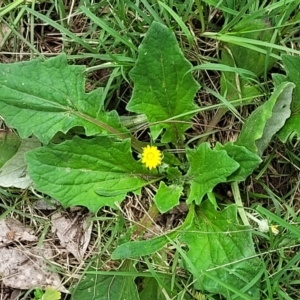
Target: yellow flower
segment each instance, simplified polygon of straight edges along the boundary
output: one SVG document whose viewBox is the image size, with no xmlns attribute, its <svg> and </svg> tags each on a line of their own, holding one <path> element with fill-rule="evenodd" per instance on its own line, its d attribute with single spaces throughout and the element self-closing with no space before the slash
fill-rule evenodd
<svg viewBox="0 0 300 300">
<path fill-rule="evenodd" d="M 273 234 L 276 235 L 279 233 L 278 226 L 279 225 L 271 225 L 270 227 Z"/>
<path fill-rule="evenodd" d="M 144 163 L 148 169 L 149 167 L 150 171 L 152 168 L 156 168 L 157 166 L 161 164 L 162 156 L 161 151 L 158 150 L 156 146 L 151 146 L 147 145 L 147 147 L 143 148 L 142 157 L 142 163 Z"/>
</svg>

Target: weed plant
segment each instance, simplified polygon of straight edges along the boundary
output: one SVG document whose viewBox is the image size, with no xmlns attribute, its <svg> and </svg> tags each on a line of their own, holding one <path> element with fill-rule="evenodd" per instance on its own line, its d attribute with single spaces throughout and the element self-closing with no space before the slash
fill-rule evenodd
<svg viewBox="0 0 300 300">
<path fill-rule="evenodd" d="M 39 237 L 38 246 L 49 240 L 55 248 L 55 238 L 50 229 L 50 213 L 37 208 L 34 204 L 40 198 L 60 201 L 59 210 L 71 216 L 76 207 L 83 207 L 82 213 L 87 214 L 93 227 L 90 244 L 83 260 L 79 262 L 69 253 L 68 258 L 59 250 L 49 266 L 63 277 L 62 283 L 71 293 L 60 295 L 52 290 L 35 288 L 22 292 L 18 299 L 137 299 L 299 299 L 299 171 L 300 101 L 299 0 L 264 1 L 253 0 L 243 1 L 185 0 L 177 1 L 124 0 L 100 1 L 2 1 L 0 8 L 0 114 L 2 118 L 0 191 L 1 220 L 9 216 L 32 226 Z"/>
</svg>

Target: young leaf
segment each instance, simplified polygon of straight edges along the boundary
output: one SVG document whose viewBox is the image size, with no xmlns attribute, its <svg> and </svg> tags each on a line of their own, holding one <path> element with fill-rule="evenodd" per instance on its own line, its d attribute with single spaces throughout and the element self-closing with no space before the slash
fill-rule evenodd
<svg viewBox="0 0 300 300">
<path fill-rule="evenodd" d="M 176 183 L 178 185 L 182 185 L 182 181 L 183 179 L 182 172 L 177 168 L 179 167 L 168 167 L 166 171 L 166 178 L 170 181 Z"/>
<path fill-rule="evenodd" d="M 40 147 L 40 142 L 36 138 L 32 137 L 21 141 L 21 144 L 16 153 L 13 157 L 4 164 L 0 170 L 0 186 L 7 187 L 14 187 L 23 189 L 27 188 L 31 185 L 32 181 L 29 177 L 26 170 L 27 166 L 25 159 L 25 154 L 29 151 L 38 147 Z"/>
<path fill-rule="evenodd" d="M 41 299 L 44 294 L 42 289 L 38 288 L 36 288 L 35 292 L 34 290 L 34 295 L 35 299 L 33 300 L 37 300 Z"/>
<path fill-rule="evenodd" d="M 202 199 L 205 194 L 209 192 L 219 183 L 227 181 L 227 177 L 231 175 L 235 171 L 239 168 L 239 164 L 236 161 L 229 157 L 225 150 L 214 150 L 210 149 L 207 143 L 203 143 L 196 149 L 186 149 L 187 157 L 190 163 L 190 167 L 188 171 L 187 176 L 188 180 L 191 185 L 191 189 L 190 194 L 186 202 L 191 203 L 194 199 L 196 204 L 200 204 Z"/>
<path fill-rule="evenodd" d="M 82 139 L 78 137 L 74 137 L 73 139 L 57 145 L 50 144 L 46 147 L 42 147 L 27 153 L 26 158 L 28 165 L 28 172 L 37 189 L 51 196 L 61 202 L 64 207 L 79 205 L 87 206 L 91 212 L 97 212 L 100 207 L 105 206 L 115 207 L 115 203 L 120 203 L 125 197 L 127 192 L 139 192 L 142 186 L 147 183 L 147 178 L 155 178 L 154 173 L 149 171 L 140 163 L 133 159 L 129 140 L 125 140 L 121 142 L 116 142 L 108 137 L 99 137 L 91 139 Z"/>
<path fill-rule="evenodd" d="M 43 294 L 42 300 L 60 300 L 61 298 L 61 293 L 58 291 L 52 288 L 48 287 L 45 291 L 44 296 Z"/>
<path fill-rule="evenodd" d="M 237 218 L 237 208 L 234 204 L 220 212 L 216 211 L 212 204 L 208 201 L 205 201 L 197 208 L 194 220 L 194 224 L 182 235 L 181 239 L 189 248 L 187 255 L 189 262 L 186 262 L 186 269 L 193 273 L 195 281 L 195 288 L 204 291 L 216 294 L 221 294 L 228 299 L 232 299 L 233 294 L 227 289 L 210 278 L 205 276 L 202 271 L 205 271 L 218 278 L 223 282 L 232 286 L 245 293 L 253 299 L 259 299 L 259 282 L 251 282 L 259 272 L 261 264 L 259 259 L 256 257 L 251 234 L 251 228 L 239 225 Z"/>
<path fill-rule="evenodd" d="M 72 294 L 72 299 L 75 300 L 93 299 L 94 300 L 121 300 L 125 299 L 136 300 L 140 300 L 135 282 L 134 281 L 138 273 L 134 270 L 133 262 L 129 261 L 126 261 L 121 270 L 121 271 L 128 273 L 128 275 L 132 274 L 132 276 L 113 275 L 108 273 L 107 271 L 107 275 L 95 274 L 86 274 L 80 282 Z M 93 271 L 95 269 L 90 269 Z"/>
<path fill-rule="evenodd" d="M 163 135 L 162 142 L 172 142 L 176 144 L 184 139 L 184 133 L 191 125 L 186 122 L 190 121 L 194 114 L 189 114 L 179 117 L 172 121 L 162 122 L 166 120 L 191 111 L 197 108 L 193 101 L 196 92 L 199 88 L 199 84 L 194 79 L 189 71 L 192 66 L 184 57 L 177 43 L 174 33 L 165 26 L 157 22 L 153 22 L 139 48 L 139 56 L 135 66 L 130 72 L 130 76 L 134 83 L 134 88 L 132 97 L 127 106 L 127 110 L 138 113 L 144 113 L 147 117 L 150 123 L 157 123 L 150 127 L 153 139 L 156 139 L 163 129 L 167 130 Z"/>
<path fill-rule="evenodd" d="M 300 57 L 295 57 L 288 55 L 282 55 L 282 59 L 287 75 L 287 81 L 293 82 L 295 84 L 295 88 L 293 92 L 293 98 L 291 106 L 291 116 L 286 122 L 284 126 L 277 135 L 282 142 L 286 142 L 290 134 L 295 133 L 300 138 L 300 72 L 299 74 L 300 66 Z M 276 77 L 278 78 L 278 74 Z M 282 74 L 281 77 L 282 79 Z"/>
<path fill-rule="evenodd" d="M 182 186 L 172 185 L 168 186 L 162 181 L 161 181 L 157 192 L 153 199 L 158 209 L 161 213 L 164 213 L 170 210 L 174 207 L 179 204 L 179 199 L 181 195 L 183 188 Z"/>
<path fill-rule="evenodd" d="M 109 132 L 119 136 L 126 131 L 121 126 L 116 112 L 105 113 L 103 106 L 103 89 L 99 89 L 87 94 L 85 92 L 84 66 L 68 65 L 66 55 L 62 54 L 56 57 L 43 61 L 38 59 L 27 62 L 23 62 L 10 64 L 0 64 L 0 114 L 5 120 L 8 126 L 17 129 L 22 139 L 34 134 L 44 143 L 48 143 L 55 134 L 60 131 L 65 133 L 73 127 L 78 126 L 84 127 L 87 135 L 92 135 L 104 132 Z"/>
<path fill-rule="evenodd" d="M 227 178 L 227 181 L 242 181 L 246 179 L 261 162 L 262 161 L 260 157 L 246 148 L 242 146 L 235 145 L 234 143 L 230 142 L 224 145 L 223 145 L 219 143 L 216 144 L 215 149 L 218 150 L 225 150 L 229 156 L 237 162 L 239 163 L 239 168 L 232 174 Z"/>
<path fill-rule="evenodd" d="M 235 144 L 237 145 L 244 146 L 251 151 L 261 156 L 268 145 L 273 135 L 282 128 L 286 120 L 290 115 L 290 106 L 292 99 L 292 92 L 295 85 L 290 82 L 284 82 L 275 88 L 275 90 L 269 100 L 255 110 L 250 116 L 245 123 Z"/>
</svg>

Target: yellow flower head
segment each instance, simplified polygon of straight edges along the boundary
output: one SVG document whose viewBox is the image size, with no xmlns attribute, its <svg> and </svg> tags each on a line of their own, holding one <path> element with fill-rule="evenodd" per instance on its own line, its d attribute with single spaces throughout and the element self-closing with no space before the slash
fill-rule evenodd
<svg viewBox="0 0 300 300">
<path fill-rule="evenodd" d="M 279 225 L 271 225 L 270 227 L 273 234 L 276 235 L 279 233 L 278 226 Z"/>
<path fill-rule="evenodd" d="M 151 146 L 147 145 L 147 147 L 143 148 L 142 157 L 142 164 L 143 162 L 146 166 L 146 167 L 150 169 L 155 168 L 161 164 L 162 156 L 161 151 L 158 150 L 156 146 Z"/>
</svg>

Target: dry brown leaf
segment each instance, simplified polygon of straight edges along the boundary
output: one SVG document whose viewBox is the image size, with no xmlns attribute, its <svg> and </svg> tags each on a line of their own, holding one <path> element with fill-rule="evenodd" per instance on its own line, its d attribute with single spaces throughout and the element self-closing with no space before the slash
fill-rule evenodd
<svg viewBox="0 0 300 300">
<path fill-rule="evenodd" d="M 52 287 L 64 293 L 70 293 L 61 283 L 60 276 L 56 273 L 48 271 L 49 267 L 46 262 L 46 260 L 50 260 L 53 256 L 52 251 L 48 245 L 44 245 L 42 248 L 36 247 L 30 249 L 10 248 L 4 248 L 0 249 L 0 276 L 2 277 L 2 281 L 5 286 L 16 289 L 23 289 L 27 290 L 33 288 L 39 287 L 43 289 L 47 287 Z"/>
<path fill-rule="evenodd" d="M 71 219 L 66 218 L 57 212 L 53 215 L 51 219 L 52 227 L 52 232 L 56 234 L 59 240 L 61 245 L 66 248 L 67 251 L 73 254 L 75 258 L 79 261 L 81 261 L 84 255 L 89 243 L 91 235 L 92 229 L 92 223 L 87 229 L 88 221 L 88 216 L 82 217 L 78 214 L 75 218 Z"/>
<path fill-rule="evenodd" d="M 19 221 L 11 218 L 7 218 L 3 220 L 0 220 L 0 247 L 6 246 L 7 245 L 14 241 L 26 241 L 31 242 L 36 241 L 39 239 L 32 233 L 34 232 L 30 227 L 26 226 Z"/>
</svg>

